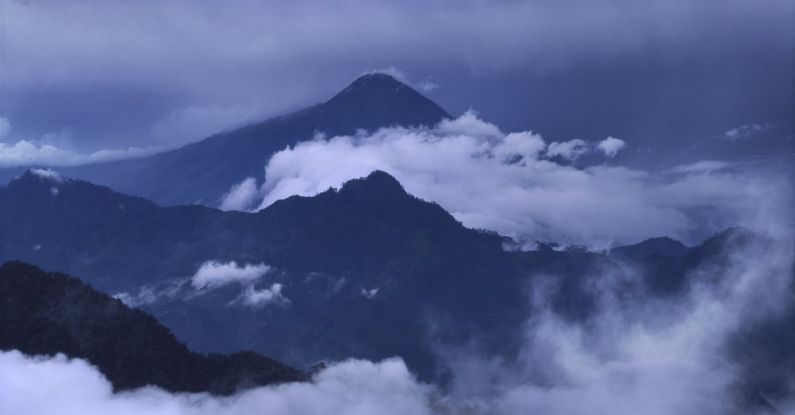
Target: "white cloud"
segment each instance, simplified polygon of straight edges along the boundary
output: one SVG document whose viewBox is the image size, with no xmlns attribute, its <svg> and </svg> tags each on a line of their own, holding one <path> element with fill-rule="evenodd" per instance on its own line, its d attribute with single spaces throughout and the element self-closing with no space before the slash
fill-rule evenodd
<svg viewBox="0 0 795 415">
<path fill-rule="evenodd" d="M 783 305 L 792 305 L 788 290 L 792 276 L 792 238 L 790 234 L 773 249 L 766 242 L 735 246 L 729 241 L 728 257 L 719 259 L 726 269 L 710 261 L 687 276 L 693 285 L 683 297 L 649 298 L 635 268 L 627 267 L 625 271 L 593 272 L 584 284 L 596 298 L 595 314 L 580 322 L 565 320 L 551 312 L 551 293 L 560 279 L 554 275 L 538 275 L 534 277 L 533 299 L 535 308 L 527 323 L 524 342 L 517 360 L 508 362 L 489 360 L 469 351 L 446 350 L 442 355 L 454 374 L 451 401 L 459 400 L 486 413 L 509 414 L 628 414 L 641 413 L 653 415 L 749 413 L 738 409 L 737 381 L 744 375 L 726 351 L 727 340 L 741 329 L 780 312 Z M 770 401 L 784 413 L 793 403 Z"/>
<path fill-rule="evenodd" d="M 35 141 L 21 140 L 13 144 L 4 143 L 0 142 L 0 167 L 10 167 L 40 165 L 56 167 L 81 165 L 102 162 L 141 157 L 153 154 L 163 150 L 159 148 L 148 148 L 130 147 L 126 149 L 117 149 L 101 150 L 86 154 L 60 148 L 56 146 Z"/>
<path fill-rule="evenodd" d="M 273 283 L 269 288 L 257 289 L 253 285 L 249 285 L 234 302 L 239 302 L 246 306 L 255 307 L 259 307 L 271 304 L 283 305 L 290 304 L 290 301 L 282 293 L 283 284 L 277 283 Z"/>
<path fill-rule="evenodd" d="M 623 140 L 610 136 L 597 143 L 597 149 L 603 153 L 606 157 L 611 158 L 616 156 L 626 145 L 626 144 Z"/>
<path fill-rule="evenodd" d="M 366 134 L 319 139 L 302 143 L 274 154 L 266 167 L 265 181 L 258 191 L 259 209 L 292 195 L 311 196 L 379 169 L 394 175 L 411 194 L 438 203 L 469 227 L 490 229 L 525 241 L 546 240 L 582 244 L 598 248 L 613 244 L 634 242 L 653 236 L 667 235 L 690 243 L 725 226 L 744 224 L 753 216 L 745 213 L 774 203 L 788 192 L 778 192 L 775 180 L 727 170 L 677 170 L 657 174 L 618 166 L 599 165 L 583 168 L 560 164 L 546 158 L 549 153 L 560 154 L 562 144 L 548 146 L 540 135 L 529 132 L 503 133 L 495 126 L 468 112 L 456 120 L 443 121 L 437 128 L 389 128 Z M 246 201 L 254 192 L 249 181 L 224 206 L 243 205 L 235 201 L 241 192 Z M 710 212 L 710 221 L 695 215 Z M 574 147 L 593 147 L 588 142 Z"/>
<path fill-rule="evenodd" d="M 380 289 L 381 288 L 375 287 L 377 288 L 367 289 L 363 288 L 361 289 L 361 293 L 365 298 L 370 299 L 374 298 L 378 293 Z"/>
<path fill-rule="evenodd" d="M 51 169 L 43 169 L 35 168 L 30 170 L 30 172 L 40 178 L 54 182 L 59 183 L 64 181 L 64 178 L 57 172 Z"/>
<path fill-rule="evenodd" d="M 212 289 L 233 283 L 249 284 L 254 282 L 271 270 L 270 266 L 263 264 L 249 264 L 239 265 L 234 261 L 224 263 L 217 261 L 206 261 L 201 265 L 197 271 L 191 278 L 191 285 L 196 289 Z"/>
<path fill-rule="evenodd" d="M 673 166 L 669 171 L 675 173 L 709 173 L 715 171 L 719 171 L 733 166 L 733 164 L 729 162 L 710 160 L 704 160 L 693 163 L 684 165 Z"/>
<path fill-rule="evenodd" d="M 257 413 L 268 413 L 288 415 L 338 414 L 363 415 L 377 414 L 390 415 L 418 415 L 431 414 L 430 404 L 431 388 L 417 382 L 400 359 L 390 359 L 377 363 L 353 360 L 333 365 L 316 375 L 312 383 L 293 383 L 270 387 L 260 387 L 226 398 L 213 397 L 206 394 L 173 394 L 151 387 L 123 393 L 112 393 L 111 385 L 95 368 L 80 360 L 68 360 L 61 356 L 53 358 L 28 358 L 15 351 L 0 353 L 0 413 L 51 415 L 71 414 L 92 415 L 116 414 L 123 415 L 147 414 L 160 415 L 231 415 Z"/>
<path fill-rule="evenodd" d="M 590 151 L 590 147 L 584 140 L 578 139 L 574 139 L 563 142 L 553 142 L 549 144 L 546 155 L 549 157 L 559 157 L 569 161 L 573 161 L 586 154 Z"/>
<path fill-rule="evenodd" d="M 497 138 L 503 135 L 499 128 L 495 125 L 484 121 L 479 118 L 476 112 L 469 110 L 456 119 L 444 119 L 436 126 L 435 131 L 443 135 L 449 136 L 454 135 L 468 135 L 475 136 L 479 138 Z"/>
<path fill-rule="evenodd" d="M 729 140 L 734 141 L 751 138 L 758 135 L 768 131 L 773 127 L 769 124 L 745 124 L 740 126 L 733 128 L 727 131 L 724 135 L 725 138 Z"/>
<path fill-rule="evenodd" d="M 71 139 L 69 131 L 65 130 L 58 133 L 49 133 L 36 140 L 23 139 L 12 141 L 10 135 L 11 125 L 8 119 L 0 117 L 0 168 L 24 166 L 44 166 L 57 167 L 81 165 L 147 156 L 162 151 L 166 148 L 158 147 L 129 147 L 125 149 L 105 149 L 87 153 L 78 152 L 70 149 Z"/>
<path fill-rule="evenodd" d="M 186 301 L 205 294 L 212 290 L 232 284 L 240 286 L 240 294 L 227 304 L 231 305 L 240 305 L 252 307 L 259 307 L 267 305 L 290 305 L 290 300 L 282 294 L 283 284 L 272 281 L 267 288 L 257 288 L 263 281 L 264 277 L 273 271 L 272 267 L 262 263 L 256 264 L 239 264 L 235 261 L 225 262 L 211 260 L 202 263 L 194 274 L 190 277 L 173 279 L 143 286 L 136 293 L 120 292 L 113 296 L 131 307 L 138 307 L 155 303 L 164 299 L 180 299 Z"/>
<path fill-rule="evenodd" d="M 222 201 L 219 208 L 226 211 L 229 210 L 239 210 L 241 211 L 250 209 L 255 202 L 258 195 L 258 186 L 255 178 L 251 177 L 248 177 L 232 187 L 229 192 L 222 197 Z"/>
</svg>

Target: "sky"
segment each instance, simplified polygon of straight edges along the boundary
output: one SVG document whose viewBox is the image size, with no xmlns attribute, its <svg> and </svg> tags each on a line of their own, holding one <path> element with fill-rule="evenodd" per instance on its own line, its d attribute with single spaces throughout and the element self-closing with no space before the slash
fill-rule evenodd
<svg viewBox="0 0 795 415">
<path fill-rule="evenodd" d="M 371 70 L 389 70 L 457 116 L 471 109 L 506 131 L 532 130 L 558 141 L 581 139 L 591 141 L 613 135 L 628 142 L 635 151 L 654 144 L 703 140 L 743 126 L 766 126 L 777 135 L 793 134 L 795 107 L 795 4 L 788 0 L 721 0 L 652 2 L 648 0 L 562 1 L 343 1 L 339 2 L 243 1 L 221 4 L 210 1 L 40 1 L 0 0 L 0 145 L 11 146 L 23 140 L 85 155 L 107 150 L 169 148 L 200 139 L 218 131 L 294 110 L 329 98 L 357 76 Z"/>
<path fill-rule="evenodd" d="M 736 330 L 791 305 L 787 287 L 792 268 L 792 183 L 756 174 L 723 158 L 715 143 L 748 153 L 783 138 L 795 149 L 795 3 L 791 0 L 485 0 L 257 1 L 165 0 L 117 1 L 0 0 L 0 169 L 30 163 L 67 166 L 148 154 L 202 139 L 209 135 L 326 100 L 361 74 L 375 70 L 391 74 L 441 104 L 455 118 L 422 128 L 398 127 L 304 142 L 275 153 L 258 177 L 240 177 L 219 206 L 231 210 L 257 210 L 291 194 L 312 195 L 378 168 L 393 174 L 411 194 L 439 203 L 467 226 L 490 229 L 515 238 L 505 249 L 535 249 L 537 239 L 601 248 L 667 234 L 696 244 L 695 226 L 746 225 L 782 239 L 780 249 L 758 246 L 733 251 L 716 286 L 696 286 L 679 302 L 646 301 L 640 286 L 594 271 L 600 313 L 587 325 L 560 320 L 542 302 L 528 315 L 522 350 L 513 362 L 495 362 L 462 350 L 445 363 L 454 375 L 449 391 L 419 382 L 399 357 L 379 362 L 352 360 L 337 362 L 306 383 L 257 388 L 227 398 L 169 393 L 151 387 L 116 395 L 99 372 L 81 359 L 26 357 L 15 351 L 0 352 L 0 413 L 247 413 L 265 408 L 275 413 L 495 413 L 728 413 L 731 387 L 738 379 L 722 346 Z M 194 293 L 231 285 L 240 288 L 239 303 L 249 307 L 289 303 L 280 284 L 261 285 L 271 266 L 209 260 L 171 289 Z M 697 156 L 654 172 L 625 163 L 627 154 L 674 152 L 690 148 Z M 160 293 L 142 291 L 139 295 L 117 294 L 128 304 L 144 304 Z M 710 277 L 712 263 L 693 273 Z M 795 408 L 792 400 L 781 403 L 785 411 Z"/>
</svg>

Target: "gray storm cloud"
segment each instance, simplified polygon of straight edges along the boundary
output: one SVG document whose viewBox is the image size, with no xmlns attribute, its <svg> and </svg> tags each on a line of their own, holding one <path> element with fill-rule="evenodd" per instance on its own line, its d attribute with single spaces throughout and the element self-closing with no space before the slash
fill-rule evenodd
<svg viewBox="0 0 795 415">
<path fill-rule="evenodd" d="M 393 175 L 414 195 L 438 203 L 467 226 L 494 230 L 521 240 L 549 240 L 604 248 L 616 243 L 633 243 L 649 237 L 666 235 L 692 243 L 710 233 L 732 225 L 757 225 L 748 222 L 752 212 L 768 204 L 780 206 L 780 197 L 769 189 L 780 184 L 772 180 L 713 164 L 712 170 L 685 166 L 662 173 L 653 173 L 604 163 L 581 168 L 567 162 L 563 164 L 556 161 L 586 154 L 602 155 L 605 161 L 619 153 L 624 143 L 612 137 L 596 142 L 577 140 L 547 144 L 541 136 L 529 131 L 507 133 L 469 112 L 456 119 L 444 121 L 434 128 L 387 128 L 368 134 L 320 139 L 302 143 L 274 154 L 265 169 L 265 182 L 258 187 L 254 178 L 247 178 L 232 188 L 221 204 L 224 209 L 260 209 L 291 195 L 311 196 L 332 187 L 337 188 L 347 180 L 365 176 L 377 168 Z M 696 214 L 709 212 L 709 222 Z"/>
<path fill-rule="evenodd" d="M 222 6 L 210 1 L 136 2 L 76 0 L 71 2 L 6 0 L 2 4 L 0 71 L 0 112 L 13 120 L 27 136 L 73 126 L 83 149 L 123 146 L 176 145 L 265 116 L 315 103 L 332 95 L 363 70 L 396 66 L 416 80 L 413 86 L 433 93 L 456 114 L 472 104 L 525 102 L 519 94 L 553 98 L 537 87 L 548 76 L 587 64 L 597 91 L 616 81 L 599 75 L 599 62 L 622 62 L 615 70 L 635 75 L 657 58 L 686 72 L 722 64 L 726 82 L 709 86 L 710 103 L 724 97 L 713 91 L 724 85 L 751 99 L 741 88 L 780 86 L 787 79 L 777 72 L 766 77 L 743 68 L 757 57 L 781 57 L 776 61 L 784 70 L 793 42 L 792 18 L 795 8 L 788 0 L 768 0 L 750 3 L 742 0 L 668 1 L 663 4 L 645 1 L 521 1 L 487 2 L 358 1 L 348 0 L 327 4 L 246 0 Z M 573 87 L 562 92 L 570 111 L 573 97 L 605 107 L 611 103 L 594 102 L 582 85 L 585 77 L 572 73 Z M 511 121 L 529 117 L 531 107 L 506 104 L 493 113 L 516 113 Z M 515 72 L 532 81 L 507 88 L 498 81 Z M 636 108 L 655 101 L 655 94 L 643 93 L 628 100 Z M 547 98 L 552 109 L 565 104 Z M 466 89 L 484 94 L 480 100 Z M 583 112 L 581 122 L 594 117 Z M 686 79 L 688 91 L 695 81 Z M 687 101 L 673 100 L 678 107 Z"/>
</svg>

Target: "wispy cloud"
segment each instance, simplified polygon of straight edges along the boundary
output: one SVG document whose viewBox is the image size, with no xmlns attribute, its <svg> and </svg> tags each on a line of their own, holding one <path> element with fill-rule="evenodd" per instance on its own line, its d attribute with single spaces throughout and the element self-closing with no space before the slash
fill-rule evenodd
<svg viewBox="0 0 795 415">
<path fill-rule="evenodd" d="M 249 284 L 255 281 L 269 272 L 271 268 L 264 264 L 249 264 L 239 265 L 234 261 L 227 262 L 213 261 L 207 261 L 202 264 L 191 278 L 191 283 L 194 288 L 199 289 L 212 289 L 234 283 Z"/>
</svg>

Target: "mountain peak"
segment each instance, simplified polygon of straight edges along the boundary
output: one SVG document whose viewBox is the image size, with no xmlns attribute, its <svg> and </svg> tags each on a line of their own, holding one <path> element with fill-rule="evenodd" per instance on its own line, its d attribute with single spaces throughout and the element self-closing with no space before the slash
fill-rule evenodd
<svg viewBox="0 0 795 415">
<path fill-rule="evenodd" d="M 383 73 L 375 72 L 371 72 L 360 76 L 354 80 L 351 84 L 342 91 L 341 94 L 349 94 L 364 93 L 376 91 L 393 92 L 398 93 L 405 89 L 411 89 L 409 86 L 390 75 Z"/>
<path fill-rule="evenodd" d="M 340 193 L 364 193 L 373 196 L 404 196 L 408 194 L 398 180 L 386 172 L 379 170 L 375 170 L 365 177 L 351 180 L 345 183 L 340 190 Z"/>
<path fill-rule="evenodd" d="M 51 169 L 32 168 L 27 170 L 21 175 L 14 179 L 12 182 L 21 181 L 28 181 L 47 182 L 53 184 L 64 183 L 62 182 L 68 181 L 56 171 Z"/>
<path fill-rule="evenodd" d="M 380 128 L 392 126 L 434 126 L 443 119 L 451 117 L 444 109 L 409 86 L 389 75 L 381 73 L 368 73 L 357 78 L 343 90 L 317 108 L 313 114 L 320 129 L 327 130 L 324 126 L 344 125 L 371 131 Z M 348 128 L 331 128 L 333 133 L 350 133 Z"/>
</svg>

